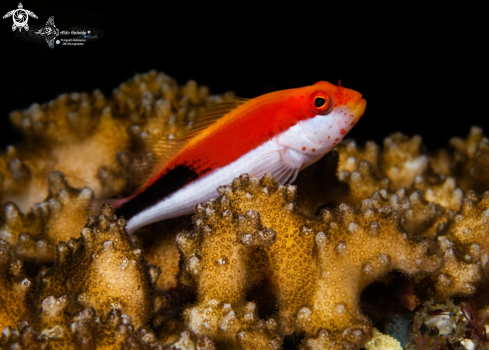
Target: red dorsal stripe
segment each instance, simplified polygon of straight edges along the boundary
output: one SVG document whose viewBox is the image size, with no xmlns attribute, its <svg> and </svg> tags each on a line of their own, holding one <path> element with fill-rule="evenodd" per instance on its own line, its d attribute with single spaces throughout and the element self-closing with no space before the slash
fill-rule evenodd
<svg viewBox="0 0 489 350">
<path fill-rule="evenodd" d="M 319 82 L 313 85 L 306 87 L 279 91 L 266 94 L 250 100 L 233 110 L 201 132 L 196 136 L 181 150 L 148 182 L 147 187 L 156 181 L 170 169 L 180 165 L 188 167 L 200 175 L 227 165 L 279 134 L 287 130 L 298 122 L 316 116 L 309 106 L 309 99 L 312 94 L 319 89 L 333 96 L 337 96 L 339 88 L 327 82 Z M 343 103 L 338 96 L 336 103 Z"/>
<path fill-rule="evenodd" d="M 307 91 L 300 91 L 305 88 L 285 90 L 264 95 L 249 101 L 230 112 L 196 137 L 183 149 L 162 169 L 158 176 L 161 176 L 171 168 L 183 164 L 192 167 L 197 173 L 208 172 L 224 166 L 238 159 L 243 155 L 259 146 L 273 137 L 294 125 L 300 120 L 309 118 L 314 115 L 308 107 L 308 96 Z"/>
</svg>

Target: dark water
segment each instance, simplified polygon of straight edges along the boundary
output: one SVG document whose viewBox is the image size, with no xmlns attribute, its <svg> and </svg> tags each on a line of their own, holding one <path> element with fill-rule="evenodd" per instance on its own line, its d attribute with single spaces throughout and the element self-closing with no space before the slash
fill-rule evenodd
<svg viewBox="0 0 489 350">
<path fill-rule="evenodd" d="M 480 8 L 421 8 L 406 3 L 392 4 L 388 8 L 326 2 L 265 7 L 255 2 L 221 4 L 198 1 L 135 3 L 125 6 L 102 5 L 94 1 L 74 3 L 47 1 L 40 4 L 24 3 L 24 7 L 36 13 L 39 19 L 29 18 L 30 26 L 44 24 L 49 16 L 54 16 L 57 27 L 63 30 L 78 24 L 94 26 L 105 32 L 103 37 L 82 47 L 56 47 L 52 50 L 43 42 L 37 44 L 19 39 L 11 30 L 12 19 L 5 19 L 0 22 L 0 37 L 2 41 L 0 124 L 0 147 L 19 141 L 19 135 L 9 127 L 8 116 L 11 110 L 27 108 L 31 103 L 49 101 L 64 92 L 101 90 L 107 95 L 122 82 L 133 76 L 153 69 L 167 73 L 183 84 L 190 79 L 209 86 L 213 94 L 231 90 L 243 97 L 254 97 L 270 91 L 312 84 L 319 80 L 337 81 L 341 79 L 344 86 L 360 91 L 368 101 L 367 112 L 349 135 L 361 143 L 369 139 L 379 142 L 391 132 L 401 131 L 409 135 L 420 134 L 430 150 L 444 145 L 454 135 L 465 136 L 474 124 L 489 130 L 487 107 L 488 95 L 486 55 Z M 11 2 L 0 6 L 5 13 L 17 7 L 17 3 Z"/>
</svg>

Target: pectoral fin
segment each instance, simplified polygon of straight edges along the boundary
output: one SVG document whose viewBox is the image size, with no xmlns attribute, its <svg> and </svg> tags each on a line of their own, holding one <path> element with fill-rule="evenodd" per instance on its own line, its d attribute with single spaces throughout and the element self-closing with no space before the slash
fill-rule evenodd
<svg viewBox="0 0 489 350">
<path fill-rule="evenodd" d="M 280 184 L 291 183 L 295 180 L 302 165 L 302 157 L 297 152 L 290 149 L 278 149 L 266 153 L 256 158 L 254 166 L 250 172 L 250 176 L 260 177 L 268 173 L 270 173 L 275 176 L 277 180 Z"/>
</svg>

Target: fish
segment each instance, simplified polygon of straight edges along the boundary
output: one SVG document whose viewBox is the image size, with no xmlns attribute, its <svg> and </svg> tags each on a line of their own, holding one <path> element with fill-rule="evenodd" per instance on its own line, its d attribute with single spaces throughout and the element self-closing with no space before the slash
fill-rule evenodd
<svg viewBox="0 0 489 350">
<path fill-rule="evenodd" d="M 218 196 L 216 189 L 223 185 L 230 185 L 235 178 L 244 173 L 259 177 L 271 172 L 280 184 L 293 183 L 299 171 L 311 165 L 333 149 L 364 114 L 366 101 L 359 92 L 320 80 L 315 85 L 272 92 L 248 100 L 242 99 L 215 108 L 202 115 L 188 136 L 178 142 L 168 142 L 169 157 L 157 165 L 154 172 L 135 194 L 128 197 L 111 201 L 117 216 L 123 216 L 126 221 L 126 229 L 129 234 L 146 225 L 163 220 L 193 213 L 196 205 Z"/>
</svg>

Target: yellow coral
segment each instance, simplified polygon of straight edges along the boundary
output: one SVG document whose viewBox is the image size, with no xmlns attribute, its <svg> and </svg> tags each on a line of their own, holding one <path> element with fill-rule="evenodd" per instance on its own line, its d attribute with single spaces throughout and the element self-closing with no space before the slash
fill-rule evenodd
<svg viewBox="0 0 489 350">
<path fill-rule="evenodd" d="M 384 149 L 380 161 L 380 167 L 384 173 L 388 176 L 395 188 L 400 187 L 407 187 L 411 185 L 415 177 L 423 173 L 428 167 L 428 158 L 423 148 L 422 144 L 421 137 L 417 135 L 410 139 L 404 135 L 396 132 L 384 140 Z"/>
<path fill-rule="evenodd" d="M 175 243 L 175 237 L 171 235 L 167 235 L 157 240 L 154 245 L 146 249 L 145 256 L 149 263 L 153 264 L 160 267 L 162 271 L 156 283 L 157 288 L 164 290 L 168 290 L 177 286 L 177 281 L 176 276 L 179 270 L 179 255 L 177 247 Z"/>
<path fill-rule="evenodd" d="M 146 324 L 155 311 L 154 290 L 153 284 L 158 277 L 160 271 L 154 266 L 147 266 L 142 255 L 142 250 L 134 245 L 125 231 L 125 220 L 115 217 L 112 207 L 104 205 L 99 216 L 91 216 L 79 239 L 73 239 L 67 244 L 63 243 L 58 246 L 58 258 L 54 266 L 50 269 L 42 271 L 40 282 L 36 296 L 38 304 L 46 298 L 52 295 L 58 298 L 62 295 L 66 295 L 73 301 L 84 307 L 92 307 L 100 316 L 104 317 L 112 310 L 120 309 L 132 322 L 137 327 Z M 166 298 L 163 294 L 159 298 Z"/>
<path fill-rule="evenodd" d="M 26 211 L 32 204 L 42 201 L 47 195 L 47 188 L 45 179 L 48 172 L 55 169 L 60 170 L 71 177 L 76 185 L 80 185 L 80 180 L 89 185 L 100 196 L 109 196 L 114 194 L 106 191 L 101 185 L 98 178 L 98 169 L 102 166 L 116 166 L 115 155 L 117 151 L 126 149 L 128 145 L 128 138 L 125 125 L 114 118 L 110 108 L 104 106 L 106 102 L 100 92 L 95 92 L 91 95 L 79 94 L 63 95 L 48 105 L 39 106 L 35 104 L 24 112 L 13 112 L 11 119 L 17 127 L 21 128 L 24 133 L 29 136 L 32 143 L 27 150 L 20 152 L 15 159 L 21 162 L 29 175 L 29 179 L 24 181 L 22 198 L 15 197 L 15 192 L 20 185 L 11 172 L 7 172 L 7 179 L 12 178 L 12 183 L 2 183 L 2 200 L 14 200 L 22 210 Z"/>
<path fill-rule="evenodd" d="M 0 345 L 1 349 L 8 349 L 31 350 L 47 350 L 49 345 L 47 340 L 39 335 L 27 322 L 24 321 L 19 323 L 18 327 L 14 328 L 6 327 L 2 332 L 0 336 Z"/>
<path fill-rule="evenodd" d="M 155 265 L 161 268 L 161 273 L 156 282 L 157 288 L 163 290 L 174 290 L 175 293 L 178 288 L 177 275 L 179 271 L 179 265 L 180 255 L 175 240 L 176 234 L 182 230 L 191 226 L 191 221 L 190 216 L 185 216 L 155 223 L 142 228 L 135 233 L 131 238 L 137 245 L 141 246 L 144 251 L 145 257 L 149 264 Z"/>
<path fill-rule="evenodd" d="M 65 241 L 78 236 L 86 221 L 87 214 L 84 204 L 84 200 L 89 200 L 93 197 L 93 193 L 88 187 L 79 190 L 69 187 L 62 173 L 56 171 L 48 174 L 49 188 L 49 196 L 44 202 L 34 205 L 27 214 L 22 214 L 16 205 L 8 202 L 4 207 L 4 222 L 0 222 L 0 236 L 16 247 L 16 253 L 24 259 L 42 262 L 52 262 L 55 257 L 55 247 L 58 242 Z"/>
<path fill-rule="evenodd" d="M 141 152 L 146 149 L 140 145 L 152 138 L 178 138 L 186 135 L 199 114 L 220 102 L 231 100 L 235 96 L 231 93 L 220 95 L 209 95 L 208 88 L 204 86 L 198 87 L 194 81 L 189 81 L 185 86 L 179 87 L 175 80 L 162 73 L 152 71 L 146 74 L 138 75 L 114 90 L 112 98 L 107 99 L 98 89 L 91 93 L 78 93 L 64 94 L 49 103 L 34 104 L 25 111 L 14 111 L 11 115 L 12 122 L 27 138 L 27 142 L 20 148 L 10 146 L 0 160 L 0 198 L 1 202 L 12 201 L 24 212 L 35 203 L 41 202 L 48 194 L 46 176 L 52 169 L 61 171 L 68 177 L 70 186 L 80 187 L 88 185 L 98 198 L 107 198 L 117 194 L 124 190 L 127 179 L 121 169 L 120 159 L 115 156 L 120 152 Z"/>
<path fill-rule="evenodd" d="M 473 126 L 466 140 L 458 138 L 451 138 L 450 143 L 455 149 L 453 160 L 455 170 L 458 172 L 459 177 L 462 187 L 466 190 L 484 191 L 488 189 L 489 185 L 489 140 L 483 136 L 483 132 L 481 128 Z"/>
<path fill-rule="evenodd" d="M 178 234 L 177 242 L 184 258 L 181 282 L 197 284 L 198 303 L 184 312 L 184 319 L 190 329 L 200 336 L 206 335 L 213 339 L 239 342 L 238 334 L 243 322 L 238 310 L 249 304 L 244 298 L 248 289 L 266 276 L 273 286 L 278 306 L 278 322 L 280 333 L 289 334 L 295 331 L 306 332 L 305 344 L 310 347 L 350 345 L 359 347 L 370 337 L 371 325 L 360 311 L 358 304 L 359 294 L 366 286 L 393 268 L 410 274 L 435 271 L 441 265 L 441 257 L 431 253 L 427 242 L 418 242 L 402 229 L 400 213 L 395 212 L 383 213 L 375 208 L 371 200 L 365 200 L 357 211 L 345 204 L 341 205 L 338 212 L 324 211 L 321 218 L 310 219 L 298 213 L 293 202 L 295 186 L 279 186 L 275 179 L 268 175 L 260 180 L 242 175 L 233 181 L 232 187 L 219 187 L 220 198 L 197 207 L 194 222 L 196 231 Z M 264 331 L 265 342 L 270 342 L 270 338 Z"/>
<path fill-rule="evenodd" d="M 28 293 L 32 287 L 32 281 L 26 278 L 22 270 L 23 264 L 22 260 L 16 259 L 15 255 L 10 250 L 9 244 L 5 240 L 0 240 L 0 331 L 7 327 L 16 327 L 18 322 L 25 321 L 31 322 L 32 316 L 30 302 L 28 297 Z"/>
<path fill-rule="evenodd" d="M 485 192 L 481 197 L 474 192 L 468 192 L 459 212 L 449 212 L 447 224 L 440 226 L 436 239 L 444 257 L 443 267 L 432 277 L 433 283 L 426 290 L 440 302 L 448 297 L 473 294 L 480 279 L 484 276 L 486 280 L 489 273 L 489 242 L 488 238 L 489 234 L 489 192 Z"/>
<path fill-rule="evenodd" d="M 117 349 L 128 345 L 141 349 L 152 349 L 160 345 L 151 329 L 145 327 L 152 315 L 167 305 L 168 300 L 166 295 L 160 291 L 155 291 L 154 284 L 160 272 L 155 266 L 148 266 L 144 261 L 141 249 L 137 248 L 124 230 L 125 221 L 114 216 L 113 209 L 108 205 L 104 205 L 99 215 L 90 217 L 80 239 L 71 239 L 68 244 L 60 243 L 57 247 L 57 260 L 53 267 L 41 269 L 34 297 L 39 311 L 34 330 L 20 323 L 34 320 L 26 293 L 32 283 L 21 275 L 21 260 L 14 260 L 5 241 L 1 241 L 0 258 L 3 258 L 2 285 L 4 289 L 0 298 L 2 305 L 0 319 L 2 329 L 7 327 L 0 340 L 1 345 L 17 344 L 19 349 L 43 348 L 49 344 L 50 348 L 69 349 Z M 30 341 L 21 340 L 26 336 L 31 337 Z"/>
<path fill-rule="evenodd" d="M 373 336 L 372 340 L 365 345 L 366 350 L 402 350 L 400 343 L 395 339 L 387 335 L 383 334 L 375 328 L 373 328 Z"/>
<path fill-rule="evenodd" d="M 348 170 L 343 170 L 337 175 L 340 181 L 348 185 L 349 191 L 343 197 L 344 200 L 348 200 L 349 203 L 355 207 L 359 205 L 362 200 L 369 197 L 373 193 L 377 191 L 389 189 L 390 187 L 390 182 L 388 178 L 379 178 L 375 173 L 372 164 L 365 160 L 361 160 L 355 170 L 350 173 Z"/>
<path fill-rule="evenodd" d="M 404 188 L 400 188 L 394 194 L 384 189 L 378 192 L 374 192 L 370 199 L 375 207 L 384 213 L 388 213 L 393 210 L 402 214 L 405 220 L 404 225 L 410 232 L 415 234 L 429 237 L 433 237 L 436 232 L 437 225 L 445 220 L 445 209 L 437 204 L 426 201 L 422 192 L 418 190 L 413 191 L 409 195 Z"/>
<path fill-rule="evenodd" d="M 360 308 L 360 294 L 371 282 L 384 281 L 386 273 L 395 269 L 412 276 L 417 292 L 413 297 L 443 299 L 453 295 L 465 296 L 474 294 L 479 307 L 480 322 L 489 322 L 486 291 L 489 285 L 488 194 L 481 196 L 469 190 L 489 190 L 489 143 L 480 128 L 474 127 L 466 139 L 451 139 L 451 149 L 443 149 L 434 155 L 427 155 L 420 138 L 394 134 L 385 139 L 383 149 L 371 141 L 358 148 L 354 141 L 346 141 L 325 157 L 300 173 L 294 186 L 280 186 L 270 175 L 258 180 L 243 175 L 230 186 L 219 187 L 219 198 L 197 206 L 193 230 L 177 235 L 180 263 L 174 236 L 179 224 L 173 221 L 148 226 L 130 238 L 125 232 L 123 219 L 114 217 L 111 206 L 104 206 L 100 215 L 87 219 L 83 203 L 92 197 L 127 196 L 138 183 L 139 177 L 153 167 L 164 151 L 156 140 L 176 139 L 185 136 L 203 111 L 233 98 L 234 94 L 210 95 L 207 88 L 191 81 L 181 87 L 170 77 L 154 71 L 137 76 L 116 88 L 109 98 L 98 92 L 65 94 L 53 101 L 12 113 L 11 119 L 27 140 L 21 145 L 8 147 L 0 157 L 0 199 L 4 205 L 0 223 L 0 240 L 0 327 L 0 348 L 31 349 L 112 349 L 127 348 L 150 349 L 179 349 L 280 348 L 287 334 L 304 334 L 300 349 L 355 348 L 365 345 L 373 333 L 376 338 L 365 346 L 388 346 L 388 339 L 378 334 Z M 30 277 L 39 272 L 34 283 L 20 271 L 25 258 Z M 55 263 L 41 268 L 40 263 Z"/>
<path fill-rule="evenodd" d="M 340 172 L 345 170 L 351 173 L 351 172 L 355 171 L 361 161 L 363 160 L 367 161 L 371 164 L 376 168 L 377 168 L 379 160 L 379 146 L 375 142 L 371 141 L 366 142 L 364 149 L 359 149 L 356 144 L 353 140 L 348 139 L 341 142 L 335 149 L 340 153 L 339 170 Z"/>
<path fill-rule="evenodd" d="M 434 182 L 429 182 L 421 176 L 417 176 L 413 185 L 414 188 L 423 190 L 425 194 L 425 199 L 429 202 L 437 204 L 449 210 L 459 211 L 463 197 L 463 192 L 457 185 L 456 178 L 449 176 L 442 178 L 435 178 Z"/>
</svg>

